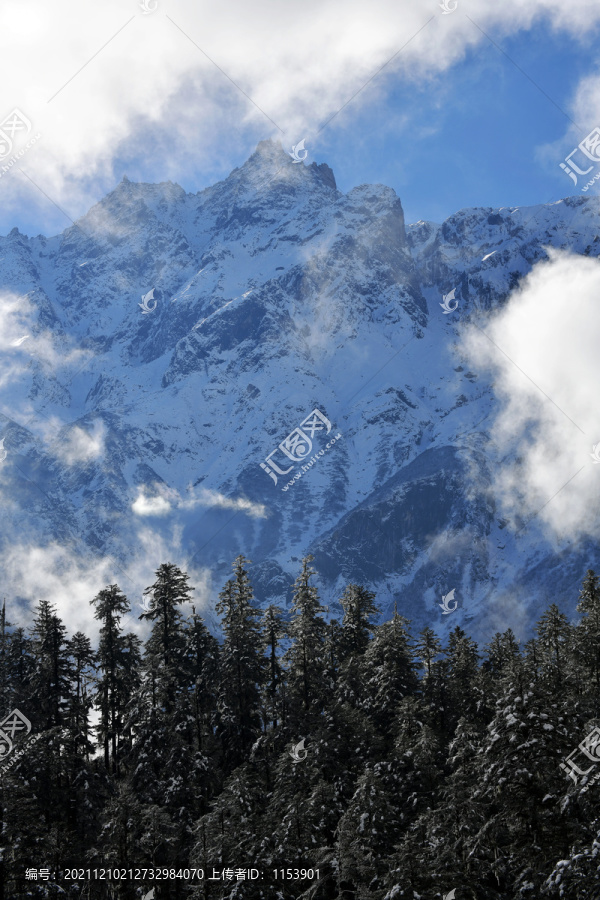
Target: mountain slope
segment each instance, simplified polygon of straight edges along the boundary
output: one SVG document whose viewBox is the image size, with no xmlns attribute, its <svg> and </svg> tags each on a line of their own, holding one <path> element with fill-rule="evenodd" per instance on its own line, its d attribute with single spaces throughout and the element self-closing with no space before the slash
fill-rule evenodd
<svg viewBox="0 0 600 900">
<path fill-rule="evenodd" d="M 364 185 L 342 194 L 327 164 L 295 165 L 279 145 L 265 140 L 245 164 L 220 183 L 193 196 L 176 185 L 121 184 L 61 236 L 27 238 L 15 230 L 0 240 L 0 279 L 7 309 L 2 346 L 5 362 L 0 433 L 7 455 L 0 474 L 6 514 L 0 536 L 6 547 L 17 539 L 41 546 L 54 538 L 94 557 L 108 555 L 126 571 L 148 548 L 139 534 L 150 527 L 156 546 L 173 546 L 178 563 L 209 567 L 217 591 L 240 551 L 253 559 L 252 574 L 258 601 L 288 604 L 300 557 L 313 551 L 322 594 L 335 613 L 340 589 L 349 579 L 370 584 L 387 616 L 394 602 L 418 624 L 434 621 L 445 627 L 473 618 L 484 632 L 501 624 L 510 608 L 525 626 L 551 591 L 574 583 L 599 554 L 591 545 L 572 550 L 550 545 L 534 524 L 517 537 L 502 517 L 489 485 L 497 456 L 487 434 L 498 407 L 489 379 L 469 368 L 457 345 L 458 328 L 470 317 L 497 308 L 550 245 L 598 256 L 599 200 L 578 197 L 529 209 L 463 209 L 441 225 L 422 222 L 406 227 L 401 202 L 389 187 Z M 453 587 L 459 604 L 455 615 L 442 616 L 438 602 Z M 444 316 L 439 303 L 454 288 L 457 313 Z M 523 608 L 509 607 L 516 592 L 527 599 Z M 148 557 L 149 571 L 163 560 Z"/>
</svg>

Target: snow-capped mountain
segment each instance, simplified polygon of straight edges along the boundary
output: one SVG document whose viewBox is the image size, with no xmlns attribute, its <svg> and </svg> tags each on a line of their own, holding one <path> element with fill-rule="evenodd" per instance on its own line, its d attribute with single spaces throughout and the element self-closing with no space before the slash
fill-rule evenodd
<svg viewBox="0 0 600 900">
<path fill-rule="evenodd" d="M 179 563 L 210 568 L 216 591 L 229 576 L 231 560 L 241 552 L 252 560 L 251 576 L 258 602 L 288 604 L 302 555 L 314 553 L 321 596 L 336 613 L 338 593 L 349 580 L 371 586 L 386 618 L 393 603 L 418 625 L 475 622 L 483 633 L 510 625 L 509 602 L 519 596 L 519 621 L 526 623 L 562 589 L 573 592 L 586 567 L 599 562 L 595 547 L 555 548 L 534 525 L 520 534 L 501 516 L 489 487 L 496 455 L 487 433 L 498 406 L 488 377 L 471 369 L 456 347 L 460 325 L 499 306 L 550 245 L 597 257 L 600 202 L 591 196 L 525 209 L 465 209 L 439 225 L 423 221 L 406 227 L 400 198 L 385 185 L 364 185 L 342 194 L 327 164 L 296 165 L 279 144 L 265 140 L 243 166 L 209 189 L 191 195 L 172 183 L 152 185 L 123 181 L 74 226 L 55 237 L 26 237 L 15 229 L 0 241 L 0 286 L 5 299 L 0 435 L 6 457 L 2 463 L 3 542 L 64 543 L 91 557 L 111 556 L 125 572 L 141 548 L 140 529 L 181 545 Z M 445 616 L 438 604 L 452 588 L 459 609 Z M 439 308 L 444 295 L 453 315 Z"/>
</svg>

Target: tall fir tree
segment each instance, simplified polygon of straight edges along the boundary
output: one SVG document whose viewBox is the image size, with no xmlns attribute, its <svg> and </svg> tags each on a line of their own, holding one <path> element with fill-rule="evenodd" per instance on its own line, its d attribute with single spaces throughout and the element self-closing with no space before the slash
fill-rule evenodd
<svg viewBox="0 0 600 900">
<path fill-rule="evenodd" d="M 591 716 L 600 716 L 600 580 L 593 570 L 588 570 L 584 579 L 576 612 L 581 613 L 581 619 L 573 633 L 574 655 L 574 678 L 580 673 L 580 680 L 576 687 L 577 693 L 585 694 Z"/>
<path fill-rule="evenodd" d="M 282 638 L 285 634 L 285 625 L 280 609 L 272 604 L 265 609 L 262 624 L 262 636 L 267 658 L 267 670 L 265 686 L 265 700 L 266 724 L 275 731 L 280 725 L 285 725 L 284 714 L 284 698 L 283 669 L 281 663 L 281 655 L 279 651 Z"/>
<path fill-rule="evenodd" d="M 94 608 L 94 615 L 101 623 L 97 662 L 99 671 L 94 698 L 96 706 L 101 714 L 97 728 L 99 741 L 103 749 L 104 763 L 106 770 L 118 775 L 122 751 L 123 731 L 127 704 L 129 700 L 131 684 L 127 684 L 126 673 L 130 657 L 126 638 L 122 632 L 120 624 L 121 618 L 130 611 L 129 602 L 117 584 L 112 584 L 99 592 L 91 601 Z"/>
<path fill-rule="evenodd" d="M 450 731 L 454 733 L 458 721 L 464 717 L 473 720 L 477 719 L 482 722 L 486 719 L 486 714 L 479 670 L 479 655 L 477 645 L 460 627 L 456 627 L 449 635 L 445 664 L 448 687 L 447 692 L 449 703 Z"/>
<path fill-rule="evenodd" d="M 76 757 L 81 754 L 88 760 L 94 749 L 89 720 L 90 712 L 93 707 L 93 691 L 89 690 L 94 680 L 96 665 L 96 655 L 92 649 L 90 640 L 83 632 L 78 632 L 66 643 L 71 657 L 72 701 L 70 705 L 68 725 L 73 744 L 72 751 Z"/>
<path fill-rule="evenodd" d="M 378 626 L 362 660 L 362 667 L 365 689 L 365 707 L 380 732 L 385 735 L 393 735 L 396 717 L 403 699 L 416 693 L 418 682 L 414 654 L 410 641 L 408 620 L 401 616 L 396 609 L 391 620 Z"/>
<path fill-rule="evenodd" d="M 292 714 L 298 722 L 306 723 L 304 727 L 321 712 L 325 698 L 323 678 L 327 664 L 326 655 L 327 625 L 322 615 L 327 611 L 320 603 L 317 588 L 310 584 L 310 580 L 316 573 L 310 564 L 314 558 L 309 555 L 302 560 L 302 570 L 295 582 L 288 633 L 292 642 L 284 657 L 287 669 L 287 688 L 288 704 Z"/>
<path fill-rule="evenodd" d="M 68 712 L 68 699 L 70 687 L 70 673 L 69 654 L 65 626 L 56 614 L 54 605 L 45 600 L 40 600 L 32 626 L 34 666 L 31 675 L 27 705 L 31 712 L 32 720 L 45 729 L 62 726 Z"/>
<path fill-rule="evenodd" d="M 378 606 L 374 603 L 375 593 L 359 585 L 351 583 L 345 589 L 340 600 L 340 604 L 344 612 L 340 642 L 340 656 L 342 661 L 350 656 L 354 657 L 364 654 L 369 644 L 374 627 L 373 620 L 380 612 Z"/>
<path fill-rule="evenodd" d="M 215 745 L 213 736 L 216 723 L 218 682 L 219 678 L 219 645 L 217 639 L 211 634 L 202 618 L 193 606 L 192 613 L 188 619 L 188 626 L 184 633 L 185 679 L 188 689 L 191 694 L 192 710 L 195 732 L 195 745 L 201 752 L 214 751 Z"/>
<path fill-rule="evenodd" d="M 260 630 L 260 612 L 253 604 L 253 593 L 246 567 L 250 561 L 239 555 L 233 564 L 234 578 L 229 580 L 222 591 L 216 609 L 222 616 L 222 625 L 224 636 L 220 657 L 220 681 L 218 697 L 218 733 L 221 739 L 226 771 L 230 771 L 242 762 L 260 732 L 263 718 L 262 703 L 262 692 L 265 676 L 265 659 L 262 652 L 262 642 Z"/>
<path fill-rule="evenodd" d="M 186 862 L 192 842 L 193 819 L 199 814 L 207 766 L 206 759 L 196 745 L 196 734 L 189 663 L 186 653 L 187 640 L 179 605 L 190 602 L 192 588 L 188 585 L 188 576 L 172 563 L 164 563 L 157 569 L 155 582 L 144 591 L 150 609 L 139 617 L 152 623 L 151 632 L 146 642 L 140 683 L 131 700 L 129 714 L 133 736 L 131 751 L 124 761 L 131 772 L 130 783 L 142 805 L 142 819 L 147 822 L 151 833 L 158 829 L 156 837 L 149 838 L 147 853 L 151 858 L 160 859 L 162 865 L 181 866 Z M 163 829 L 164 839 L 158 840 L 158 832 Z"/>
<path fill-rule="evenodd" d="M 536 645 L 538 654 L 537 659 L 542 679 L 552 690 L 560 691 L 570 676 L 567 670 L 567 662 L 572 650 L 573 629 L 570 625 L 565 614 L 561 612 L 556 604 L 552 604 L 549 608 L 541 617 L 536 627 L 538 638 Z"/>
<path fill-rule="evenodd" d="M 156 572 L 156 581 L 144 591 L 149 609 L 141 614 L 138 618 L 152 622 L 152 630 L 145 647 L 147 660 L 152 665 L 157 676 L 155 685 L 160 703 L 168 710 L 175 701 L 176 693 L 183 688 L 182 679 L 184 668 L 185 641 L 183 633 L 183 616 L 178 607 L 191 602 L 191 592 L 195 589 L 189 586 L 187 573 L 182 572 L 177 566 L 171 563 L 164 563 Z"/>
</svg>

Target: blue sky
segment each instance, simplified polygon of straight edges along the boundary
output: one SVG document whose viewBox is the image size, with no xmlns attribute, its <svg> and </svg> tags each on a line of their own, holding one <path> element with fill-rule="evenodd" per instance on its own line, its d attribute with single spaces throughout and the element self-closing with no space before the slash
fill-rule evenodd
<svg viewBox="0 0 600 900">
<path fill-rule="evenodd" d="M 503 17 L 489 0 L 474 4 L 461 1 L 453 14 L 443 17 L 433 2 L 395 35 L 384 0 L 373 11 L 376 22 L 362 44 L 363 8 L 358 6 L 355 22 L 345 23 L 328 72 L 319 47 L 313 46 L 309 27 L 287 51 L 299 54 L 282 70 L 262 52 L 269 35 L 258 28 L 254 44 L 249 40 L 240 72 L 237 46 L 244 21 L 229 43 L 216 46 L 192 20 L 190 0 L 180 0 L 176 10 L 156 9 L 153 33 L 145 32 L 151 17 L 131 23 L 73 77 L 81 64 L 123 18 L 99 19 L 95 30 L 70 38 L 71 57 L 52 61 L 47 76 L 48 89 L 71 77 L 56 99 L 44 102 L 39 73 L 34 91 L 25 70 L 24 96 L 2 90 L 2 108 L 21 107 L 43 134 L 39 144 L 19 161 L 26 175 L 12 171 L 0 180 L 0 234 L 16 226 L 26 234 L 57 234 L 113 188 L 125 172 L 132 181 L 174 181 L 194 192 L 223 178 L 250 155 L 260 139 L 278 137 L 287 150 L 304 136 L 309 153 L 307 161 L 328 162 L 343 192 L 363 183 L 382 183 L 393 187 L 401 198 L 407 223 L 423 219 L 440 221 L 461 208 L 472 206 L 521 206 L 549 202 L 579 192 L 558 164 L 600 120 L 598 9 L 580 0 L 578 22 L 545 15 L 521 25 L 513 8 Z M 142 33 L 154 48 L 147 60 L 132 60 L 128 68 L 124 33 L 137 49 Z M 284 136 L 227 78 L 242 86 L 282 128 Z M 408 47 L 360 90 L 397 47 L 408 41 Z M 287 48 L 279 46 L 287 22 L 275 20 L 272 30 L 284 59 Z M 320 125 L 358 90 L 358 95 L 319 133 Z M 436 17 L 414 38 L 428 16 Z M 200 53 L 196 34 L 202 33 L 204 45 Z M 121 97 L 126 85 L 134 99 Z M 501 49 L 484 36 L 475 21 Z M 530 0 L 531 15 L 539 0 Z"/>
<path fill-rule="evenodd" d="M 307 161 L 326 162 L 333 169 L 339 189 L 345 192 L 362 183 L 380 183 L 393 187 L 401 199 L 407 223 L 424 219 L 440 222 L 461 208 L 475 206 L 523 206 L 549 202 L 576 192 L 569 177 L 558 167 L 572 146 L 544 160 L 538 160 L 540 148 L 561 139 L 570 123 L 567 117 L 577 85 L 584 75 L 596 71 L 600 53 L 600 39 L 584 49 L 575 40 L 554 33 L 545 25 L 502 41 L 502 52 L 486 39 L 453 68 L 420 87 L 405 80 L 399 72 L 383 72 L 340 114 L 311 140 L 322 123 L 307 129 Z M 242 165 L 262 137 L 275 137 L 289 150 L 304 134 L 290 134 L 288 142 L 265 121 L 266 128 L 246 137 L 239 146 L 227 146 L 227 164 L 206 170 L 199 167 L 177 179 L 184 189 L 192 193 L 227 176 L 233 167 Z M 137 159 L 121 163 L 130 180 L 161 180 L 156 164 Z M 582 122 L 581 140 L 597 122 Z"/>
</svg>

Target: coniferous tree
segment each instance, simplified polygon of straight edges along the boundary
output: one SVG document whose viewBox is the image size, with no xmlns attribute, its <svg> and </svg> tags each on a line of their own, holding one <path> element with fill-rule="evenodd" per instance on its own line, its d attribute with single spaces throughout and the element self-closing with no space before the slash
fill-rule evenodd
<svg viewBox="0 0 600 900">
<path fill-rule="evenodd" d="M 492 638 L 481 661 L 475 644 L 460 627 L 451 631 L 445 652 L 431 629 L 424 629 L 412 650 L 408 622 L 398 615 L 370 631 L 370 617 L 351 605 L 362 597 L 364 613 L 374 597 L 356 584 L 344 590 L 345 622 L 325 622 L 307 559 L 296 585 L 289 649 L 283 654 L 283 616 L 272 606 L 259 622 L 243 557 L 237 557 L 234 576 L 220 594 L 225 637 L 220 646 L 196 612 L 183 622 L 178 605 L 189 600 L 187 577 L 171 564 L 162 565 L 150 590 L 149 639 L 121 634 L 119 622 L 127 603 L 114 584 L 92 600 L 102 628 L 96 663 L 89 639 L 80 631 L 70 638 L 51 604 L 41 601 L 31 630 L 10 627 L 6 613 L 0 615 L 0 692 L 6 705 L 28 715 L 34 727 L 21 755 L 0 761 L 0 825 L 0 900 L 68 896 L 106 896 L 106 885 L 81 882 L 56 886 L 24 881 L 23 871 L 34 862 L 53 871 L 85 865 L 130 868 L 138 866 L 229 868 L 229 876 L 191 885 L 169 876 L 159 889 L 172 900 L 201 897 L 205 900 L 415 900 L 415 896 L 441 898 L 456 888 L 457 897 L 515 900 L 546 896 L 560 900 L 598 900 L 600 825 L 597 816 L 600 720 L 597 716 L 600 604 L 598 578 L 589 570 L 580 593 L 578 626 L 554 605 L 543 614 L 522 653 L 511 629 Z M 95 681 L 101 721 L 100 755 L 95 757 L 89 737 L 90 685 Z M 319 882 L 268 880 L 271 869 L 319 867 Z M 109 888 L 126 900 L 148 891 L 153 884 L 127 881 Z M 265 881 L 237 880 L 233 866 L 254 864 L 266 874 Z M 573 755 L 586 772 L 564 765 Z M 108 731 L 108 770 L 102 756 Z"/>
<path fill-rule="evenodd" d="M 126 671 L 130 658 L 125 636 L 121 632 L 120 619 L 130 611 L 129 601 L 117 585 L 113 584 L 102 590 L 91 601 L 95 608 L 94 617 L 102 622 L 97 659 L 99 673 L 94 697 L 96 705 L 100 712 L 100 720 L 97 728 L 99 741 L 103 749 L 105 768 L 118 775 L 120 764 L 120 754 L 127 703 L 130 697 L 128 690 L 131 686 L 126 683 Z"/>
<path fill-rule="evenodd" d="M 7 713 L 15 707 L 25 703 L 29 694 L 34 669 L 33 642 L 31 638 L 26 635 L 24 627 L 17 627 L 11 632 L 6 632 L 5 650 L 6 654 L 6 698 L 4 702 L 3 713 Z M 9 628 L 10 624 L 5 620 L 5 628 Z"/>
<path fill-rule="evenodd" d="M 91 740 L 89 718 L 93 703 L 92 693 L 89 689 L 93 683 L 95 670 L 96 655 L 92 649 L 90 639 L 81 632 L 77 632 L 67 644 L 72 661 L 71 671 L 72 683 L 72 700 L 69 711 L 69 729 L 72 735 L 73 745 L 73 753 L 77 756 L 81 754 L 88 760 L 94 748 Z"/>
<path fill-rule="evenodd" d="M 407 620 L 399 614 L 395 608 L 393 618 L 376 628 L 374 637 L 364 654 L 362 667 L 365 686 L 365 707 L 381 734 L 388 735 L 393 733 L 395 719 L 403 699 L 414 694 L 417 690 L 418 682 L 413 650 L 410 645 Z"/>
<path fill-rule="evenodd" d="M 191 858 L 207 868 L 210 873 L 214 867 L 218 871 L 231 866 L 237 860 L 247 860 L 260 865 L 263 861 L 262 857 L 264 850 L 263 843 L 266 839 L 265 824 L 269 799 L 259 772 L 251 762 L 246 762 L 228 776 L 219 795 L 213 802 L 210 810 L 196 824 Z"/>
<path fill-rule="evenodd" d="M 0 613 L 0 719 L 12 708 L 11 704 L 13 699 L 13 685 L 11 676 L 10 653 L 10 643 L 11 635 L 8 629 L 11 623 L 6 620 L 6 605 L 3 601 L 2 609 Z"/>
<path fill-rule="evenodd" d="M 216 609 L 221 614 L 224 639 L 220 656 L 220 679 L 218 701 L 218 731 L 222 744 L 226 770 L 230 771 L 242 762 L 261 730 L 262 714 L 261 697 L 265 674 L 265 667 L 259 623 L 260 613 L 253 605 L 253 594 L 245 566 L 250 561 L 239 555 L 233 565 L 235 577 L 227 582 L 221 593 Z"/>
<path fill-rule="evenodd" d="M 340 600 L 341 605 L 344 612 L 340 642 L 340 656 L 342 661 L 351 656 L 355 657 L 364 654 L 368 646 L 373 630 L 373 619 L 380 611 L 374 601 L 375 593 L 366 589 L 362 586 L 351 583 L 346 588 Z"/>
<path fill-rule="evenodd" d="M 401 820 L 405 828 L 414 823 L 420 813 L 431 806 L 435 801 L 435 796 L 442 779 L 444 758 L 442 741 L 426 720 L 421 699 L 416 696 L 407 696 L 401 701 L 393 724 L 394 742 L 394 753 L 389 755 L 390 771 L 394 777 L 394 794 L 401 810 Z"/>
<path fill-rule="evenodd" d="M 217 693 L 219 674 L 219 643 L 209 630 L 194 606 L 184 636 L 185 677 L 188 688 L 192 693 L 192 713 L 195 725 L 195 746 L 202 752 L 215 750 L 213 734 L 216 723 Z"/>
<path fill-rule="evenodd" d="M 70 669 L 71 685 L 68 711 L 66 719 L 66 737 L 64 753 L 65 797 L 67 804 L 67 826 L 75 837 L 73 851 L 77 845 L 84 854 L 87 839 L 94 834 L 101 801 L 96 786 L 90 776 L 90 756 L 94 750 L 89 717 L 93 705 L 92 692 L 88 692 L 88 687 L 94 676 L 95 656 L 89 638 L 81 632 L 77 632 L 66 644 L 70 657 Z"/>
<path fill-rule="evenodd" d="M 332 618 L 326 623 L 327 631 L 324 647 L 324 659 L 323 680 L 325 689 L 333 694 L 336 690 L 341 673 L 342 665 L 342 628 L 339 622 L 336 618 Z"/>
<path fill-rule="evenodd" d="M 554 691 L 556 684 L 554 676 L 547 680 L 536 672 L 540 651 L 530 647 L 527 656 L 507 667 L 502 677 L 494 716 L 489 724 L 478 762 L 477 791 L 486 807 L 486 821 L 476 839 L 480 854 L 480 878 L 484 886 L 495 883 L 500 890 L 519 898 L 526 885 L 540 892 L 545 878 L 544 871 L 558 847 L 564 848 L 569 829 L 568 819 L 560 807 L 560 798 L 564 790 L 564 778 L 559 768 L 560 759 L 569 740 L 570 725 L 564 701 Z"/>
<path fill-rule="evenodd" d="M 401 837 L 401 825 L 396 795 L 390 790 L 390 780 L 388 771 L 382 778 L 382 764 L 367 765 L 366 771 L 359 777 L 353 797 L 338 822 L 336 847 L 339 863 L 338 875 L 341 898 L 348 898 L 364 900 L 381 900 L 387 891 L 386 882 L 389 868 L 388 857 L 390 850 Z"/>
<path fill-rule="evenodd" d="M 340 800 L 336 795 L 335 787 L 324 768 L 320 750 L 324 743 L 311 740 L 304 759 L 296 761 L 290 756 L 291 744 L 276 760 L 273 786 L 265 816 L 266 820 L 262 840 L 266 857 L 273 868 L 285 868 L 291 864 L 317 867 L 329 858 L 333 849 L 335 829 L 341 810 Z M 290 884 L 285 886 L 286 896 L 298 898 L 306 887 Z"/>
<path fill-rule="evenodd" d="M 490 643 L 486 648 L 487 652 L 487 657 L 483 665 L 483 669 L 488 672 L 496 679 L 505 675 L 506 671 L 514 668 L 521 658 L 519 645 L 511 628 L 502 633 L 495 634 Z"/>
<path fill-rule="evenodd" d="M 446 677 L 448 684 L 447 692 L 449 705 L 449 726 L 453 734 L 458 722 L 463 716 L 473 721 L 477 717 L 481 722 L 485 715 L 483 704 L 483 697 L 479 674 L 479 656 L 475 642 L 467 636 L 461 628 L 457 627 L 449 634 L 448 649 L 446 654 L 445 667 Z"/>
<path fill-rule="evenodd" d="M 581 683 L 578 687 L 578 693 L 585 693 L 587 700 L 592 702 L 590 712 L 594 715 L 600 715 L 600 699 L 599 695 L 600 681 L 600 580 L 592 570 L 588 570 L 584 579 L 577 610 L 583 616 L 574 630 L 573 637 L 575 654 L 575 658 L 572 662 L 581 668 Z M 579 674 L 575 668 L 574 675 Z"/>
<path fill-rule="evenodd" d="M 447 701 L 445 689 L 444 674 L 446 670 L 446 664 L 438 659 L 442 650 L 442 643 L 431 628 L 426 627 L 420 633 L 415 643 L 415 654 L 424 670 L 420 686 L 426 709 L 425 713 L 429 722 L 439 730 L 443 730 L 445 721 Z"/>
<path fill-rule="evenodd" d="M 485 828 L 490 806 L 485 802 L 477 783 L 479 772 L 479 758 L 485 742 L 486 732 L 483 726 L 462 718 L 458 723 L 455 734 L 449 745 L 445 769 L 447 776 L 441 783 L 434 803 L 421 814 L 417 827 L 419 831 L 424 830 L 428 838 L 423 862 L 425 867 L 441 891 L 452 885 L 460 884 L 466 896 L 477 896 L 480 890 L 493 890 L 494 883 L 480 880 L 480 869 L 486 866 L 485 853 Z"/>
<path fill-rule="evenodd" d="M 325 697 L 323 685 L 323 676 L 326 666 L 326 651 L 327 625 L 322 615 L 326 611 L 319 601 L 317 589 L 310 584 L 310 580 L 316 572 L 310 565 L 313 557 L 309 555 L 302 560 L 302 570 L 295 583 L 288 634 L 293 642 L 284 657 L 287 668 L 286 679 L 287 685 L 288 705 L 297 722 L 308 723 L 311 718 L 319 713 L 322 708 Z"/>
<path fill-rule="evenodd" d="M 70 672 L 68 647 L 65 626 L 56 614 L 55 609 L 48 601 L 42 600 L 38 606 L 32 629 L 34 663 L 29 686 L 28 708 L 32 711 L 33 720 L 45 729 L 62 726 L 68 713 L 68 699 L 70 687 Z"/>
<path fill-rule="evenodd" d="M 141 855 L 140 839 L 142 828 L 142 814 L 143 806 L 128 782 L 118 780 L 106 800 L 103 812 L 103 820 L 97 844 L 89 850 L 88 860 L 90 867 L 96 868 L 102 865 L 126 869 L 150 864 L 149 859 Z"/>
<path fill-rule="evenodd" d="M 23 850 L 34 851 L 41 864 L 53 869 L 74 864 L 75 860 L 84 858 L 88 844 L 93 838 L 101 809 L 102 797 L 85 756 L 90 749 L 88 716 L 90 704 L 83 691 L 83 676 L 93 665 L 91 646 L 83 634 L 77 634 L 70 642 L 66 637 L 66 628 L 50 603 L 41 600 L 33 626 L 31 677 L 23 711 L 26 715 L 31 711 L 32 735 L 17 748 L 6 778 L 10 785 L 10 802 L 5 810 L 4 832 L 8 843 L 13 849 L 15 866 L 23 865 Z M 28 818 L 23 822 L 21 811 L 11 810 L 11 802 L 22 800 L 20 785 L 25 784 L 30 796 L 23 804 Z"/>
<path fill-rule="evenodd" d="M 415 644 L 415 651 L 423 666 L 425 671 L 425 681 L 430 680 L 433 674 L 433 666 L 442 649 L 441 641 L 437 637 L 431 628 L 425 627 L 421 632 Z"/>
<path fill-rule="evenodd" d="M 189 602 L 191 589 L 188 584 L 188 576 L 172 563 L 165 563 L 156 572 L 156 582 L 143 592 L 149 597 L 149 610 L 139 617 L 152 623 L 151 633 L 146 642 L 139 686 L 132 697 L 128 712 L 133 736 L 131 749 L 125 761 L 131 775 L 129 783 L 142 803 L 142 817 L 153 835 L 145 851 L 149 858 L 160 859 L 161 865 L 182 866 L 187 860 L 192 841 L 193 822 L 202 807 L 202 798 L 206 796 L 207 760 L 196 744 L 197 733 L 193 709 L 193 693 L 183 618 L 178 606 Z M 163 827 L 164 839 L 158 840 L 158 832 Z"/>
<path fill-rule="evenodd" d="M 125 759 L 130 758 L 133 742 L 133 718 L 131 712 L 131 699 L 135 697 L 140 688 L 143 668 L 142 649 L 142 641 L 130 631 L 123 636 L 123 653 L 121 657 L 121 669 L 119 681 L 119 687 L 122 691 L 118 704 L 119 713 L 116 721 L 119 735 L 119 745 L 122 749 L 121 756 Z"/>
<path fill-rule="evenodd" d="M 336 625 L 337 654 L 339 658 L 339 671 L 336 684 L 337 696 L 355 707 L 362 702 L 363 684 L 363 673 L 361 659 L 367 649 L 374 627 L 371 619 L 380 611 L 373 601 L 375 595 L 361 586 L 354 584 L 349 584 L 339 601 L 344 611 L 344 616 L 341 627 Z"/>
<path fill-rule="evenodd" d="M 559 610 L 556 604 L 552 604 L 548 610 L 542 615 L 536 628 L 538 636 L 536 647 L 538 652 L 537 661 L 540 667 L 540 675 L 544 682 L 554 691 L 560 691 L 569 675 L 567 671 L 567 660 L 571 652 L 572 633 L 573 629 L 569 624 L 567 617 Z"/>
<path fill-rule="evenodd" d="M 182 689 L 184 665 L 185 641 L 183 633 L 183 617 L 177 606 L 191 602 L 191 588 L 188 583 L 188 575 L 171 563 L 161 564 L 156 573 L 156 581 L 143 592 L 148 598 L 149 610 L 141 614 L 139 618 L 151 621 L 153 626 L 150 636 L 145 647 L 145 654 L 156 675 L 155 689 L 158 693 L 158 700 L 169 711 L 175 702 L 178 691 Z"/>
<path fill-rule="evenodd" d="M 262 627 L 262 635 L 267 657 L 266 703 L 265 708 L 267 715 L 266 720 L 269 726 L 275 731 L 280 724 L 285 724 L 283 717 L 283 671 L 278 652 L 281 640 L 285 633 L 285 625 L 279 608 L 271 604 L 267 608 L 264 613 Z"/>
</svg>

